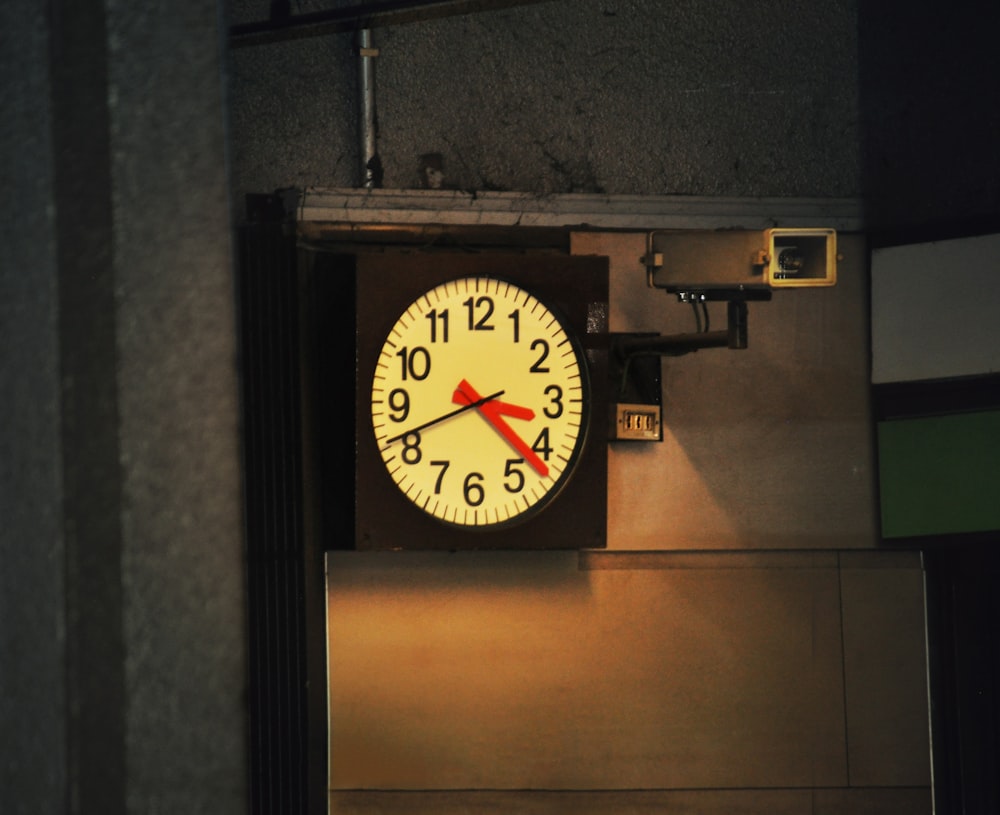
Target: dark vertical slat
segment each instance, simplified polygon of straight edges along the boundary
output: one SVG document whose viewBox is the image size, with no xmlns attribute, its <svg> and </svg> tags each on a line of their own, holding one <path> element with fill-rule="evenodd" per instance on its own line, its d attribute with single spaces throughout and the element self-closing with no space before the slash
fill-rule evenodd
<svg viewBox="0 0 1000 815">
<path fill-rule="evenodd" d="M 279 220 L 248 223 L 242 231 L 240 268 L 247 566 L 250 679 L 249 715 L 250 719 L 251 812 L 265 815 L 306 812 L 308 785 L 307 761 L 309 714 L 305 674 L 307 655 L 305 581 L 313 577 L 307 573 L 303 527 L 301 411 L 297 285 L 294 241 L 285 234 Z"/>
<path fill-rule="evenodd" d="M 127 706 L 121 525 L 123 480 L 119 442 L 116 317 L 110 119 L 107 103 L 109 82 L 105 4 L 99 0 L 53 0 L 48 6 L 53 189 L 59 309 L 58 335 L 61 384 L 61 433 L 65 586 L 67 814 L 98 812 L 114 815 L 126 812 L 126 714 Z"/>
</svg>

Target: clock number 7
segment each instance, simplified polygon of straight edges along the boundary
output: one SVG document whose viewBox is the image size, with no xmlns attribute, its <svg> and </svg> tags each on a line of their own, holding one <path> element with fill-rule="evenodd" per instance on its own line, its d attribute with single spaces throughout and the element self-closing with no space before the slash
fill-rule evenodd
<svg viewBox="0 0 1000 815">
<path fill-rule="evenodd" d="M 433 460 L 429 462 L 433 466 L 439 467 L 440 471 L 435 481 L 434 494 L 440 494 L 444 476 L 450 465 L 450 460 Z"/>
</svg>

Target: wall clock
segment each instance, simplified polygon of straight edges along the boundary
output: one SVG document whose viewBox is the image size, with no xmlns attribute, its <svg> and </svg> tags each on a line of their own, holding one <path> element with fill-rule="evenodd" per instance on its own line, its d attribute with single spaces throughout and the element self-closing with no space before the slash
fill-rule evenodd
<svg viewBox="0 0 1000 815">
<path fill-rule="evenodd" d="M 356 547 L 377 549 L 588 548 L 606 545 L 607 374 L 606 361 L 607 259 L 495 254 L 473 256 L 400 254 L 359 255 L 356 276 L 358 342 L 357 403 Z"/>
</svg>

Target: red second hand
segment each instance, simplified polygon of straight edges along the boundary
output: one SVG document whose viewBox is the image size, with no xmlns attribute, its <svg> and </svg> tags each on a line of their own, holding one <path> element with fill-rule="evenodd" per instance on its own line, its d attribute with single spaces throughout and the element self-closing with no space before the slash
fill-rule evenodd
<svg viewBox="0 0 1000 815">
<path fill-rule="evenodd" d="M 490 400 L 476 408 L 480 413 L 525 459 L 544 478 L 548 473 L 548 466 L 501 417 L 501 413 L 529 420 L 535 416 L 531 409 L 494 400 Z M 460 404 L 470 404 L 477 401 L 481 398 L 468 382 L 463 379 L 453 394 L 453 402 Z"/>
</svg>

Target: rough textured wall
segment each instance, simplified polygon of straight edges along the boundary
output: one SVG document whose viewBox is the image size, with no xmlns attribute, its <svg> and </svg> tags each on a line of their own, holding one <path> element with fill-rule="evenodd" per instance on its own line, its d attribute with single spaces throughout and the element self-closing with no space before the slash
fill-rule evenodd
<svg viewBox="0 0 1000 815">
<path fill-rule="evenodd" d="M 0 564 L 0 731 L 4 734 L 0 757 L 0 810 L 11 815 L 60 812 L 65 782 L 65 614 L 63 593 L 62 478 L 59 450 L 59 387 L 56 267 L 49 193 L 52 182 L 51 164 L 50 111 L 47 101 L 46 32 L 43 11 L 36 3 L 20 2 L 0 4 L 0 149 L 0 293 Z M 20 75 L 17 84 L 5 79 Z"/>
<path fill-rule="evenodd" d="M 127 2 L 108 0 L 112 204 L 115 218 L 114 266 L 117 321 L 119 439 L 122 461 L 122 576 L 128 703 L 126 724 L 129 812 L 235 813 L 245 811 L 245 613 L 235 303 L 229 227 L 221 54 L 216 9 L 199 3 L 172 4 L 169 8 L 138 8 Z"/>
<path fill-rule="evenodd" d="M 3 4 L 0 14 L 0 212 L 0 665 L 0 810 L 5 813 L 128 812 L 242 813 L 246 811 L 244 577 L 234 287 L 231 263 L 220 14 L 216 5 L 183 1 L 163 8 L 101 0 Z"/>
<path fill-rule="evenodd" d="M 777 0 L 755 3 L 636 0 L 559 0 L 497 11 L 374 29 L 379 147 L 386 188 L 418 188 L 420 155 L 437 152 L 443 157 L 446 184 L 467 190 L 506 190 L 542 193 L 669 194 L 744 196 L 854 196 L 860 191 L 856 3 Z M 230 54 L 235 187 L 243 192 L 306 184 L 350 186 L 358 185 L 356 66 L 349 34 L 237 49 Z M 234 23 L 267 18 L 267 2 L 247 0 L 232 10 Z M 303 2 L 297 11 L 313 11 L 319 4 Z"/>
</svg>

